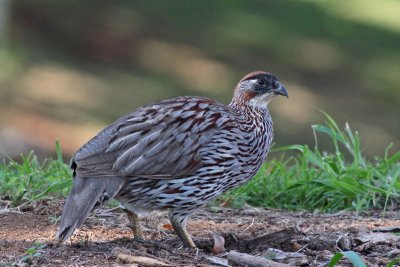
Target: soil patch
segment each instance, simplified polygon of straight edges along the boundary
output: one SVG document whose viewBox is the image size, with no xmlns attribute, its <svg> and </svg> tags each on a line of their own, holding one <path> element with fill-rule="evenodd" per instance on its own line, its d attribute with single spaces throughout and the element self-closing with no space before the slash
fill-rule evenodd
<svg viewBox="0 0 400 267">
<path fill-rule="evenodd" d="M 334 214 L 315 214 L 307 212 L 293 212 L 246 207 L 241 209 L 207 207 L 195 213 L 189 222 L 188 230 L 200 250 L 192 251 L 184 247 L 171 228 L 165 213 L 154 213 L 141 220 L 146 241 L 134 240 L 125 213 L 119 209 L 100 209 L 88 219 L 83 227 L 75 233 L 69 241 L 63 244 L 56 243 L 54 239 L 63 202 L 59 201 L 41 201 L 25 208 L 21 211 L 0 209 L 0 266 L 12 265 L 51 266 L 114 266 L 126 263 L 119 255 L 122 251 L 124 255 L 140 256 L 158 260 L 170 266 L 209 266 L 215 264 L 215 258 L 226 259 L 227 253 L 215 255 L 214 239 L 222 237 L 225 241 L 224 248 L 227 252 L 234 250 L 239 252 L 262 256 L 275 261 L 300 266 L 324 266 L 336 252 L 342 250 L 353 250 L 360 254 L 369 266 L 381 266 L 400 255 L 400 243 L 398 235 L 373 231 L 379 228 L 396 230 L 400 224 L 396 213 L 388 212 L 384 215 L 378 212 L 370 212 L 358 216 L 354 213 L 346 212 Z M 346 260 L 341 263 L 347 265 Z"/>
</svg>

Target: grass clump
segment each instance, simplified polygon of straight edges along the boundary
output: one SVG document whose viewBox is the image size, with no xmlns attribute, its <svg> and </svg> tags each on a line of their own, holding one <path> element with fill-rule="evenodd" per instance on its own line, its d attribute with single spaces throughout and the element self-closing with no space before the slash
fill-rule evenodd
<svg viewBox="0 0 400 267">
<path fill-rule="evenodd" d="M 328 114 L 324 113 L 326 120 L 325 125 L 312 125 L 316 144 L 312 150 L 306 145 L 292 145 L 272 150 L 284 153 L 279 159 L 274 159 L 263 165 L 261 171 L 248 183 L 241 187 L 229 192 L 222 197 L 223 201 L 229 201 L 234 205 L 240 205 L 247 201 L 250 205 L 297 210 L 318 210 L 324 212 L 344 210 L 386 209 L 390 206 L 396 208 L 400 191 L 400 151 L 389 156 L 389 150 L 392 146 L 387 147 L 384 157 L 376 157 L 372 160 L 367 159 L 362 152 L 358 132 L 353 132 L 347 123 L 343 130 L 339 128 L 337 124 Z M 322 152 L 318 146 L 318 134 L 326 134 L 330 139 L 334 148 L 332 152 Z M 287 156 L 289 152 L 295 152 L 295 156 Z"/>
<path fill-rule="evenodd" d="M 72 184 L 71 173 L 68 166 L 63 161 L 60 145 L 56 142 L 57 159 L 48 159 L 40 163 L 33 151 L 26 156 L 22 155 L 20 162 L 10 159 L 0 164 L 0 196 L 4 199 L 9 199 L 12 207 L 16 207 L 20 205 L 28 203 L 35 200 L 56 196 L 65 195 L 69 190 Z"/>
</svg>

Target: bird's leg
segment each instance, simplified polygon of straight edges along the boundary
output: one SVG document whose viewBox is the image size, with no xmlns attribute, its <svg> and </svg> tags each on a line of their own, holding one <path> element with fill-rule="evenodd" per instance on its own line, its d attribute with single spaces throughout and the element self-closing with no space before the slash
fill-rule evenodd
<svg viewBox="0 0 400 267">
<path fill-rule="evenodd" d="M 171 210 L 169 212 L 169 219 L 176 233 L 183 243 L 190 248 L 194 249 L 197 247 L 196 246 L 189 235 L 186 229 L 187 221 L 188 216 L 183 217 L 176 214 Z"/>
<path fill-rule="evenodd" d="M 128 217 L 129 220 L 131 224 L 131 226 L 130 226 L 133 231 L 134 235 L 134 238 L 143 239 L 143 233 L 141 227 L 139 218 L 137 214 L 130 211 L 126 210 Z"/>
</svg>

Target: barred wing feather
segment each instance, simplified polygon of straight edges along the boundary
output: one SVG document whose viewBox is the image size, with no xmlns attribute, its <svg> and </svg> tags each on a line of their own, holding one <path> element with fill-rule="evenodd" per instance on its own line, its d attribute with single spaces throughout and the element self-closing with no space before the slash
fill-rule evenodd
<svg viewBox="0 0 400 267">
<path fill-rule="evenodd" d="M 79 150 L 74 156 L 73 160 L 77 166 L 76 171 L 81 173 L 85 176 L 104 176 L 113 173 L 125 177 L 141 177 L 153 179 L 166 179 L 184 177 L 194 174 L 202 164 L 202 159 L 199 151 L 209 143 L 216 131 L 232 123 L 224 106 L 206 98 L 191 98 L 181 97 L 173 101 L 167 100 L 159 103 L 148 105 L 117 121 L 102 131 Z"/>
</svg>

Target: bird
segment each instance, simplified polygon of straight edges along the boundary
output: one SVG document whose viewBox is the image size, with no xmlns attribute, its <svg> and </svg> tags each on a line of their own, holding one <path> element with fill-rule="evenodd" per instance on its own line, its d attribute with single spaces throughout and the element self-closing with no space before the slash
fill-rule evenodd
<svg viewBox="0 0 400 267">
<path fill-rule="evenodd" d="M 134 237 L 143 240 L 143 235 L 139 219 L 155 210 L 168 210 L 168 217 L 174 230 L 183 243 L 190 248 L 197 248 L 186 229 L 188 219 L 192 213 L 226 191 L 239 186 L 250 180 L 257 172 L 266 159 L 273 137 L 273 125 L 268 106 L 271 99 L 278 95 L 289 97 L 287 91 L 273 74 L 263 71 L 254 71 L 244 76 L 235 87 L 232 100 L 228 106 L 209 98 L 188 96 L 174 98 L 146 105 L 119 119 L 101 131 L 79 149 L 73 156 L 70 164 L 73 174 L 73 186 L 64 206 L 56 239 L 60 242 L 67 240 L 77 228 L 83 225 L 90 213 L 110 199 L 115 198 L 123 206 L 128 215 Z"/>
</svg>

